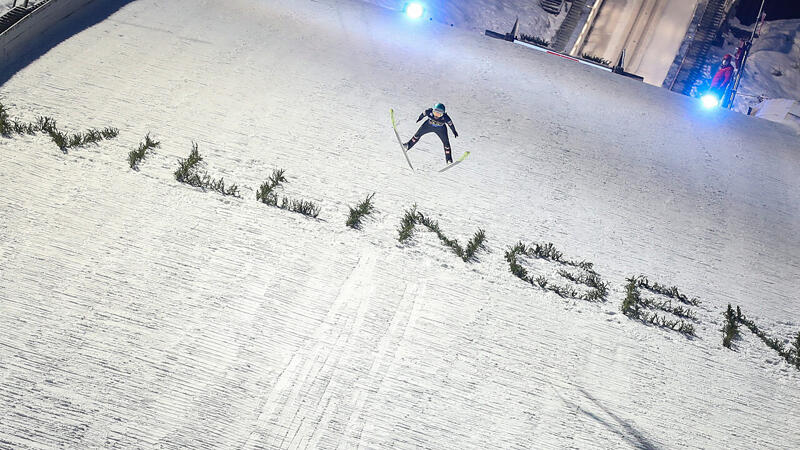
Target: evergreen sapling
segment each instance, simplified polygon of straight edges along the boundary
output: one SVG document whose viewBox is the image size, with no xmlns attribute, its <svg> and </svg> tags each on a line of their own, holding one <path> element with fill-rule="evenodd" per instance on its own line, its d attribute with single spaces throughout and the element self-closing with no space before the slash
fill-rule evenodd
<svg viewBox="0 0 800 450">
<path fill-rule="evenodd" d="M 722 330 L 723 334 L 723 346 L 727 348 L 731 348 L 731 344 L 734 339 L 739 336 L 738 326 L 738 322 L 736 314 L 729 303 L 727 309 L 724 314 L 725 318 L 725 324 Z"/>
</svg>

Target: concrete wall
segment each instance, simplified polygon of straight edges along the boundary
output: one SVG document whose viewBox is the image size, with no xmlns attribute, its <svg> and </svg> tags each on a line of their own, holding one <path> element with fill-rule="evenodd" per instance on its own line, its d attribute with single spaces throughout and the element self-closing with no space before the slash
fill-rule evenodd
<svg viewBox="0 0 800 450">
<path fill-rule="evenodd" d="M 35 46 L 38 37 L 61 20 L 70 15 L 93 0 L 51 0 L 27 16 L 0 35 L 0 67 L 4 67 L 11 62 L 23 56 Z"/>
<path fill-rule="evenodd" d="M 626 50 L 626 70 L 644 77 L 646 83 L 657 85 L 661 85 L 680 47 L 692 19 L 698 0 L 605 0 L 579 52 L 592 54 L 616 62 L 622 50 Z"/>
</svg>

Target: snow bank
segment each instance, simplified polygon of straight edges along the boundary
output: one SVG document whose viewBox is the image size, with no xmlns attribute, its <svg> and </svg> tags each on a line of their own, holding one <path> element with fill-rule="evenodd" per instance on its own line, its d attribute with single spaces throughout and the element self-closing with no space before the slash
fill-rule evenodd
<svg viewBox="0 0 800 450">
<path fill-rule="evenodd" d="M 7 447 L 326 448 L 773 448 L 798 447 L 799 373 L 745 331 L 732 351 L 720 347 L 722 310 L 731 302 L 771 334 L 784 340 L 800 331 L 800 238 L 800 160 L 796 137 L 781 126 L 725 111 L 703 112 L 693 99 L 440 23 L 411 24 L 387 9 L 345 0 L 252 1 L 135 0 L 102 22 L 61 43 L 0 86 L 0 98 L 16 121 L 52 115 L 65 132 L 108 126 L 120 128 L 119 139 L 62 154 L 45 135 L 0 138 L 0 442 Z M 585 259 L 611 284 L 607 303 L 564 300 L 512 276 L 504 252 L 519 241 L 553 242 L 570 259 Z M 699 298 L 697 337 L 692 339 L 627 319 L 619 313 L 626 278 L 640 273 Z M 459 131 L 453 152 L 473 152 L 465 163 L 441 175 L 435 172 L 445 161 L 440 143 L 428 135 L 410 153 L 418 172 L 409 172 L 389 124 L 389 107 L 398 111 L 400 133 L 407 138 L 416 130 L 416 115 L 436 101 L 444 102 Z M 480 227 L 488 238 L 477 262 L 465 263 L 423 229 L 406 245 L 397 244 L 397 231 L 405 210 L 415 205 L 463 244 Z M 196 141 L 212 176 L 240 184 L 244 198 L 236 199 L 178 184 L 172 174 Z M 320 221 L 256 203 L 255 191 L 276 167 L 286 169 L 285 194 L 321 205 Z M 349 208 L 375 191 L 376 212 L 358 232 L 344 226 Z M 134 171 L 128 169 L 127 156 L 149 132 L 163 144 Z M 558 281 L 554 266 L 527 259 L 529 270 Z"/>
</svg>

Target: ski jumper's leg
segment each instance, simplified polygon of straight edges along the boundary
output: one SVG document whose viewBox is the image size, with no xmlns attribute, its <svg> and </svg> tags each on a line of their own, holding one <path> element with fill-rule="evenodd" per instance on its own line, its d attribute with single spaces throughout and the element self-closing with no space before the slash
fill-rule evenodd
<svg viewBox="0 0 800 450">
<path fill-rule="evenodd" d="M 407 150 L 410 150 L 419 140 L 422 136 L 428 133 L 436 131 L 430 126 L 427 120 L 420 127 L 413 137 L 408 141 L 407 146 Z"/>
<path fill-rule="evenodd" d="M 448 132 L 445 126 L 441 126 L 436 129 L 436 133 L 439 137 L 443 143 L 446 161 L 447 163 L 451 163 L 452 161 L 451 149 L 449 139 Z"/>
</svg>

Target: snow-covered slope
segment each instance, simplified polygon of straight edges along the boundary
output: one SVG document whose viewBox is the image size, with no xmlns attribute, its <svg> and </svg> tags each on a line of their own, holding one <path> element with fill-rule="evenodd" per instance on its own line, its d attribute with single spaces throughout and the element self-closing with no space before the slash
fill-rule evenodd
<svg viewBox="0 0 800 450">
<path fill-rule="evenodd" d="M 760 38 L 755 41 L 749 59 L 743 89 L 753 91 L 760 90 L 770 98 L 790 98 L 800 100 L 800 20 L 783 20 L 785 21 L 766 22 Z"/>
<path fill-rule="evenodd" d="M 800 374 L 746 331 L 730 351 L 720 346 L 722 310 L 731 302 L 773 336 L 787 338 L 800 331 L 800 238 L 800 156 L 795 135 L 782 126 L 725 111 L 701 112 L 690 98 L 440 23 L 413 24 L 387 9 L 349 0 L 252 1 L 136 0 L 101 23 L 63 42 L 0 87 L 0 99 L 18 121 L 53 115 L 64 132 L 111 125 L 120 128 L 119 139 L 63 154 L 43 135 L 0 139 L 0 446 L 14 448 L 95 447 L 228 448 L 793 448 L 800 444 L 796 423 Z M 589 260 L 612 288 L 607 303 L 566 301 L 512 276 L 503 252 L 519 241 L 553 242 L 568 258 Z M 700 298 L 696 339 L 642 324 L 619 314 L 626 277 L 641 274 Z M 465 164 L 438 175 L 444 158 L 439 142 L 427 135 L 410 155 L 418 170 L 409 172 L 389 126 L 388 109 L 398 110 L 400 134 L 410 137 L 418 114 L 437 100 L 445 103 L 459 131 L 453 150 L 473 152 Z M 477 262 L 465 263 L 422 229 L 408 245 L 398 245 L 397 232 L 404 211 L 414 204 L 462 244 L 480 227 L 488 241 Z M 176 159 L 187 156 L 196 141 L 212 175 L 242 185 L 242 200 L 202 191 L 175 182 Z M 257 203 L 254 191 L 276 167 L 287 169 L 286 195 L 319 203 L 319 221 Z M 377 211 L 360 232 L 344 227 L 349 208 L 374 191 Z M 163 144 L 136 172 L 128 169 L 126 157 L 149 132 Z M 527 260 L 530 271 L 553 278 L 554 266 Z"/>
<path fill-rule="evenodd" d="M 559 26 L 566 16 L 567 8 L 562 8 L 562 12 L 558 15 L 548 14 L 540 5 L 538 0 L 440 0 L 433 2 L 419 2 L 426 5 L 426 17 L 446 24 L 483 33 L 487 29 L 503 33 L 510 32 L 515 20 L 519 19 L 519 32 L 548 40 L 552 40 Z M 409 2 L 408 0 L 361 0 L 397 11 L 402 11 Z"/>
</svg>

